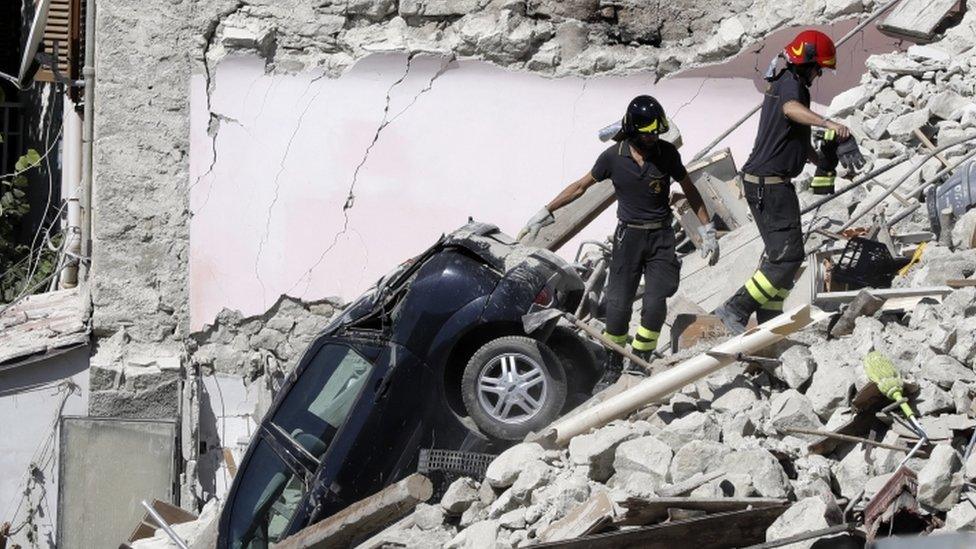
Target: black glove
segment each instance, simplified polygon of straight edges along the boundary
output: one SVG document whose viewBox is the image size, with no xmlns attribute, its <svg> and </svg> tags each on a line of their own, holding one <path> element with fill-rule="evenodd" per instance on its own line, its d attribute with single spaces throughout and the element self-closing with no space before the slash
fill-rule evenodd
<svg viewBox="0 0 976 549">
<path fill-rule="evenodd" d="M 836 154 L 841 164 L 848 170 L 857 171 L 864 167 L 866 161 L 861 152 L 853 136 L 850 136 L 849 138 L 837 144 Z"/>
<path fill-rule="evenodd" d="M 811 182 L 811 189 L 815 194 L 822 195 L 833 194 L 835 190 L 835 183 L 836 168 L 839 162 L 838 155 L 838 142 L 833 137 L 833 132 L 826 135 L 818 135 L 819 150 L 817 168 L 814 177 Z"/>
</svg>

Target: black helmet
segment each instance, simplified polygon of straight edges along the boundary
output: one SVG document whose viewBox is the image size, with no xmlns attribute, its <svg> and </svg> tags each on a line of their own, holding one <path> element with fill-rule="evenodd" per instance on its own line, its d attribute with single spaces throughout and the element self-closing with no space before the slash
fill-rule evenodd
<svg viewBox="0 0 976 549">
<path fill-rule="evenodd" d="M 629 137 L 634 137 L 640 134 L 660 135 L 668 132 L 669 125 L 663 108 L 657 100 L 648 95 L 641 95 L 634 98 L 629 104 L 622 122 L 622 133 Z"/>
</svg>

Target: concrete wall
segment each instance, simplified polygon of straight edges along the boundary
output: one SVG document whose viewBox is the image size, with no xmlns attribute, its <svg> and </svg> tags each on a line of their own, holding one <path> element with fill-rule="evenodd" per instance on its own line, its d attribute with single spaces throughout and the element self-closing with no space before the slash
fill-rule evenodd
<svg viewBox="0 0 976 549">
<path fill-rule="evenodd" d="M 11 538 L 13 542 L 30 548 L 28 533 L 33 528 L 39 547 L 54 547 L 58 488 L 58 451 L 57 420 L 60 415 L 85 415 L 88 403 L 88 357 L 91 349 L 83 347 L 55 357 L 0 372 L 0 472 L 0 517 L 17 527 L 31 516 L 30 522 Z M 36 473 L 30 474 L 32 464 L 36 465 Z M 29 496 L 24 497 L 25 488 L 29 489 Z M 74 384 L 73 390 L 67 387 L 68 382 Z"/>
</svg>

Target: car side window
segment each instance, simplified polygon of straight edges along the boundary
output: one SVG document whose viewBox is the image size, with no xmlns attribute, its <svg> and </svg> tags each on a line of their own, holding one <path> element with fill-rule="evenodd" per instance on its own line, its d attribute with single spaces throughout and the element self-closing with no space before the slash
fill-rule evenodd
<svg viewBox="0 0 976 549">
<path fill-rule="evenodd" d="M 271 421 L 288 433 L 312 455 L 320 457 L 324 454 L 336 433 L 346 419 L 372 370 L 372 364 L 349 347 L 337 345 L 330 345 L 322 348 L 303 373 L 273 417 Z"/>
<path fill-rule="evenodd" d="M 332 440 L 349 415 L 371 373 L 373 365 L 350 347 L 334 344 L 324 346 L 318 351 L 280 405 L 271 420 L 311 454 L 320 459 L 325 454 Z M 231 547 L 237 549 L 264 549 L 281 538 L 304 496 L 306 489 L 302 475 L 291 469 L 266 440 L 260 440 L 244 469 L 237 474 L 242 481 L 236 491 L 231 512 L 228 535 Z"/>
</svg>

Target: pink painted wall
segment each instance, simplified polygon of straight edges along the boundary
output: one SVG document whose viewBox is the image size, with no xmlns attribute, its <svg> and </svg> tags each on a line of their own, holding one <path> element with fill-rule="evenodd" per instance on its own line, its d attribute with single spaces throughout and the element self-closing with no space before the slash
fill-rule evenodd
<svg viewBox="0 0 976 549">
<path fill-rule="evenodd" d="M 415 57 L 405 78 L 406 56 L 393 54 L 367 57 L 338 79 L 320 78 L 315 74 L 265 75 L 262 59 L 229 57 L 218 64 L 211 108 L 222 120 L 215 144 L 207 134 L 208 116 L 203 76 L 194 78 L 191 102 L 191 320 L 194 330 L 209 322 L 223 306 L 251 314 L 263 312 L 282 293 L 311 299 L 332 295 L 352 299 L 395 265 L 429 246 L 440 234 L 462 225 L 469 217 L 496 224 L 513 236 L 529 217 L 571 181 L 586 173 L 605 144 L 596 139 L 596 130 L 618 118 L 632 96 L 646 92 L 656 96 L 683 132 L 686 160 L 760 100 L 761 75 L 771 55 L 759 53 L 759 74 L 754 70 L 756 54 L 746 53 L 721 68 L 701 69 L 655 83 L 653 75 L 555 79 L 509 71 L 479 62 L 456 62 L 445 68 L 443 58 Z M 843 83 L 819 89 L 816 99 L 827 104 L 834 93 L 856 84 L 863 58 L 842 59 L 839 74 Z M 750 151 L 758 116 L 726 139 L 740 166 Z M 561 251 L 571 258 L 580 239 L 604 239 L 614 225 L 612 208 Z M 894 45 L 881 41 L 867 49 L 889 52 Z M 342 212 L 355 177 L 353 206 Z M 374 144 L 376 127 L 388 121 Z M 389 90 L 389 110 L 383 112 Z"/>
</svg>

